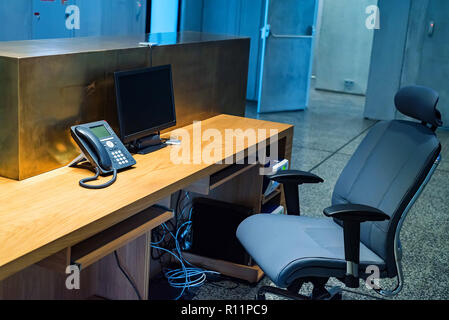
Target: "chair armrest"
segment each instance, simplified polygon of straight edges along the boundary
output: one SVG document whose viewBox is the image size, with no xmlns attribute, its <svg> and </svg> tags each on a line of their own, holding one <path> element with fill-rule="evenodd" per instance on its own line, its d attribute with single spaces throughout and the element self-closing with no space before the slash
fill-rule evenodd
<svg viewBox="0 0 449 320">
<path fill-rule="evenodd" d="M 298 186 L 302 184 L 321 183 L 325 181 L 314 174 L 307 172 L 295 170 L 284 170 L 269 176 L 268 179 L 281 183 L 283 186 L 288 215 L 300 215 L 299 197 L 298 190 Z"/>
<path fill-rule="evenodd" d="M 344 221 L 364 222 L 369 221 L 383 221 L 391 219 L 387 214 L 376 208 L 364 205 L 352 204 L 342 204 L 333 206 L 327 208 L 323 211 L 326 216 L 338 219 Z"/>
<path fill-rule="evenodd" d="M 324 214 L 328 217 L 334 218 L 343 221 L 344 245 L 346 265 L 347 265 L 346 275 L 344 281 L 346 286 L 352 288 L 359 288 L 359 278 L 358 269 L 360 261 L 360 223 L 368 221 L 381 221 L 390 220 L 389 216 L 380 210 L 369 206 L 353 204 L 343 204 L 341 205 L 337 205 L 324 209 Z"/>
<path fill-rule="evenodd" d="M 283 184 L 288 183 L 294 183 L 297 185 L 304 184 L 308 184 L 321 183 L 325 181 L 318 176 L 312 173 L 296 170 L 285 170 L 269 176 L 269 179 Z"/>
</svg>

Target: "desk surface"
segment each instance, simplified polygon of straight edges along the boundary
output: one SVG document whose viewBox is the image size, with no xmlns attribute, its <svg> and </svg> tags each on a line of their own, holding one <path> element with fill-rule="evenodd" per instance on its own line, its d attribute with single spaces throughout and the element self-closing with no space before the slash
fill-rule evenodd
<svg viewBox="0 0 449 320">
<path fill-rule="evenodd" d="M 169 159 L 173 147 L 168 147 L 147 155 L 135 155 L 137 163 L 133 169 L 118 173 L 117 182 L 110 187 L 102 190 L 87 190 L 78 186 L 78 180 L 91 175 L 90 171 L 66 167 L 22 181 L 18 181 L 0 178 L 0 280 L 61 250 L 77 243 L 147 208 L 173 193 L 186 187 L 194 182 L 223 168 L 214 164 L 184 164 L 174 165 Z M 216 129 L 225 137 L 225 129 L 255 129 L 267 129 L 267 139 L 271 137 L 270 129 L 277 129 L 279 138 L 292 134 L 293 127 L 289 125 L 226 115 L 219 115 L 202 122 L 202 131 L 209 129 Z M 256 142 L 247 142 L 242 146 L 235 146 L 233 150 L 226 150 L 223 143 L 223 160 L 266 140 L 259 136 Z M 193 138 L 182 142 L 184 146 L 188 145 L 192 149 Z M 193 125 L 184 128 L 192 135 Z M 208 143 L 203 141 L 202 148 L 208 147 Z M 103 182 L 110 177 L 100 179 Z"/>
</svg>

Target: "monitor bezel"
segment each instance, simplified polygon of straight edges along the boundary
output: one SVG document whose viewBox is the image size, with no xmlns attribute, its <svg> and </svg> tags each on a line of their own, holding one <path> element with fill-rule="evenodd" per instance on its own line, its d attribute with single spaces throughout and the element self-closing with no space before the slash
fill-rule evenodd
<svg viewBox="0 0 449 320">
<path fill-rule="evenodd" d="M 150 67 L 144 68 L 125 71 L 114 72 L 115 86 L 117 104 L 118 120 L 119 122 L 120 138 L 125 145 L 151 135 L 156 134 L 165 129 L 176 126 L 177 122 L 176 113 L 173 83 L 172 66 L 170 65 L 162 65 L 164 66 Z M 124 113 L 122 100 L 120 94 L 121 90 L 120 85 L 120 79 L 123 77 L 145 73 L 149 73 L 161 70 L 168 70 L 169 72 L 171 94 L 172 106 L 172 111 L 174 116 L 173 121 L 150 128 L 146 129 L 142 131 L 127 135 L 126 136 L 123 129 L 127 126 L 124 124 L 123 113 Z"/>
</svg>

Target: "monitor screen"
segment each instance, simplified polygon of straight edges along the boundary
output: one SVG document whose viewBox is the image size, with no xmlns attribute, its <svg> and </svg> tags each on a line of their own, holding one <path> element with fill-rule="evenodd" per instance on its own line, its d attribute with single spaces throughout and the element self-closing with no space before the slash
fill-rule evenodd
<svg viewBox="0 0 449 320">
<path fill-rule="evenodd" d="M 174 103 L 172 77 L 170 64 L 169 66 L 156 67 L 124 72 L 117 72 L 115 75 L 119 121 L 120 125 L 121 137 L 124 143 L 128 143 L 170 127 L 176 125 L 176 117 Z"/>
</svg>

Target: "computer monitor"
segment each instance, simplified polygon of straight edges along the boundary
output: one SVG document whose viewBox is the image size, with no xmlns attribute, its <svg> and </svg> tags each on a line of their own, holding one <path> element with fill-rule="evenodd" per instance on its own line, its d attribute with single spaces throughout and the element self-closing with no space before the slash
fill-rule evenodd
<svg viewBox="0 0 449 320">
<path fill-rule="evenodd" d="M 160 131 L 176 125 L 176 117 L 173 88 L 171 65 L 154 67 L 115 73 L 115 81 L 117 100 L 117 106 L 121 140 L 139 153 L 148 153 L 146 152 L 138 152 L 146 148 L 157 145 L 164 147 L 159 135 Z"/>
</svg>

